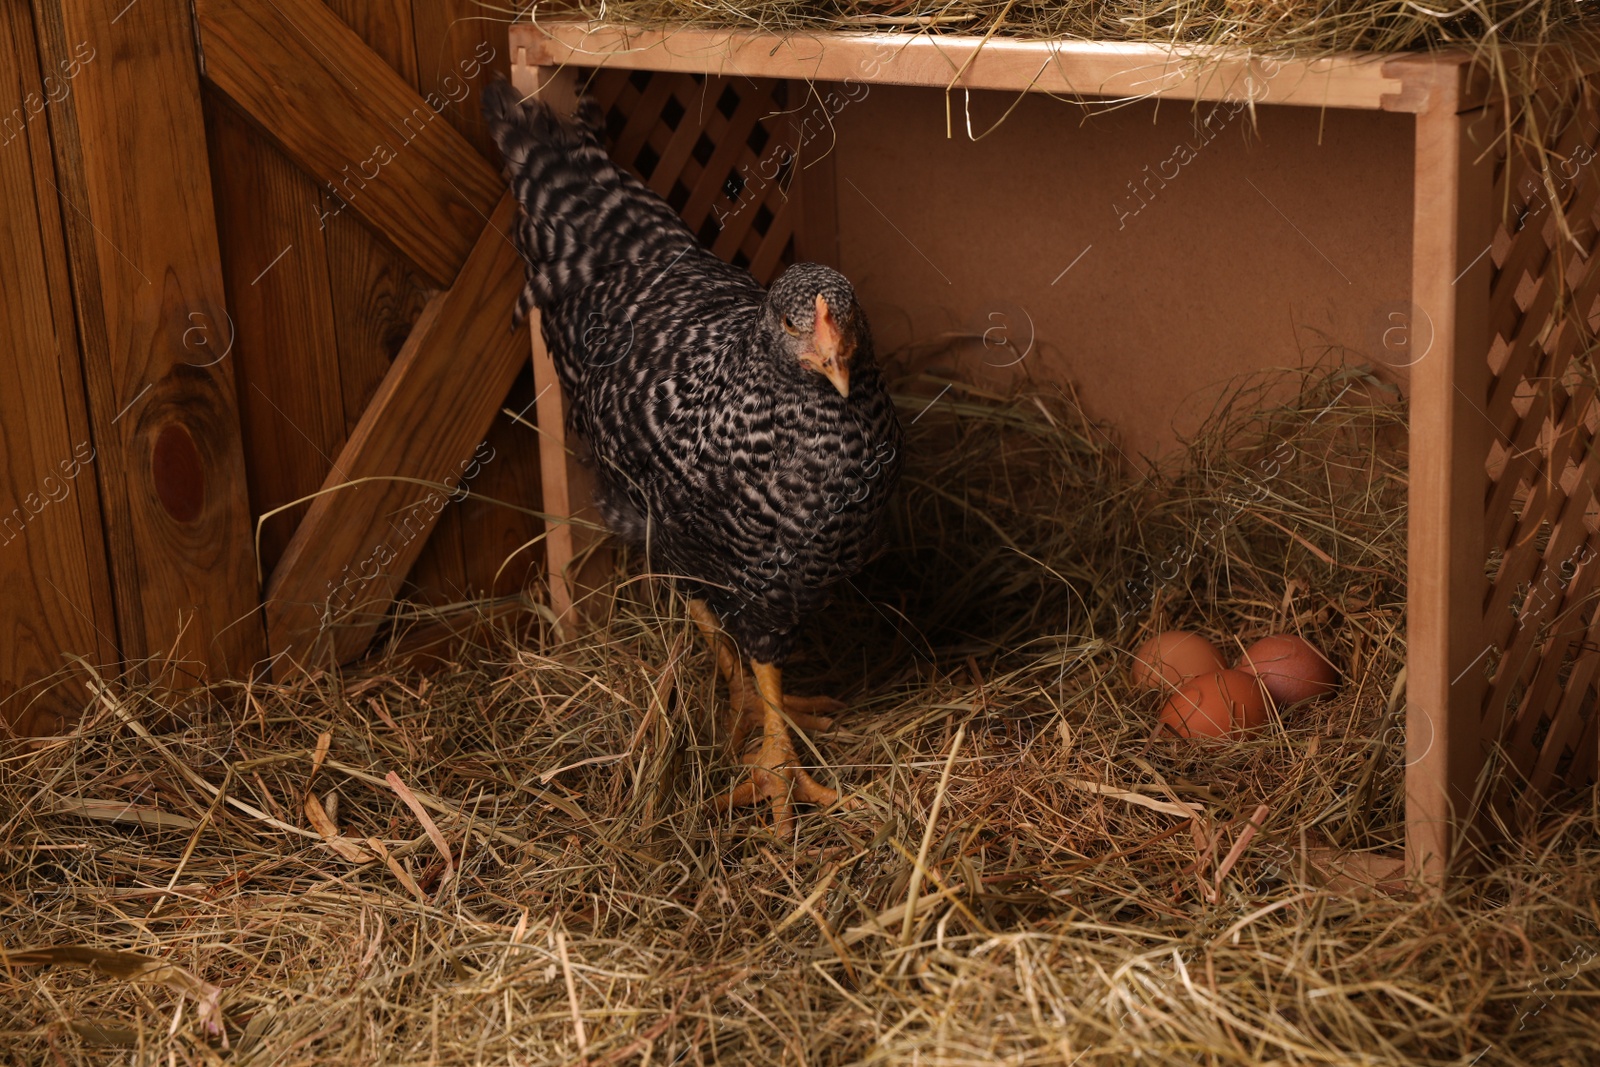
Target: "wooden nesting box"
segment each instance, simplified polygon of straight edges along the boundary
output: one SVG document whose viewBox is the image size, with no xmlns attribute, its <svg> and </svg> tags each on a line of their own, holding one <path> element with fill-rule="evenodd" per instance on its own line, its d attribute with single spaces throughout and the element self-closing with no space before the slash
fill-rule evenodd
<svg viewBox="0 0 1600 1067">
<path fill-rule="evenodd" d="M 1592 780 L 1600 741 L 1595 712 L 1600 670 L 1595 433 L 1600 422 L 1589 350 L 1600 315 L 1596 85 L 1577 76 L 1550 89 L 1543 138 L 1554 168 L 1543 172 L 1533 151 L 1507 152 L 1501 103 L 1463 55 L 1348 56 L 1302 62 L 1134 45 L 1036 43 L 952 37 L 649 30 L 561 23 L 511 28 L 513 78 L 527 94 L 546 89 L 565 70 L 601 99 L 621 161 L 641 172 L 721 254 L 745 260 L 764 279 L 797 255 L 837 264 L 852 278 L 877 330 L 892 342 L 951 328 L 1029 325 L 1043 366 L 1078 382 L 1092 414 L 1112 417 L 1141 451 L 1157 451 L 1193 415 L 1191 393 L 1238 372 L 1283 363 L 1283 349 L 1306 338 L 1273 325 L 1290 319 L 1383 365 L 1409 392 L 1411 417 L 1406 722 L 1407 863 L 1436 880 L 1481 799 L 1474 792 L 1495 751 L 1511 764 L 1509 804 Z M 545 510 L 568 515 L 585 503 L 566 483 L 560 440 L 546 437 Z M 570 547 L 551 545 L 552 587 L 561 588 Z M 559 392 L 549 391 L 540 424 L 559 427 Z M 1092 118 L 1042 94 L 1104 104 Z M 1253 118 L 1254 139 L 1225 129 L 1244 110 Z"/>
</svg>

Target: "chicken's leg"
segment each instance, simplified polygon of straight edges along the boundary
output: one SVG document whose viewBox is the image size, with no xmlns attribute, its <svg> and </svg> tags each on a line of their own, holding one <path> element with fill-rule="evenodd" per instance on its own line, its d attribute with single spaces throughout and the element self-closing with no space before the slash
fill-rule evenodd
<svg viewBox="0 0 1600 1067">
<path fill-rule="evenodd" d="M 729 749 L 739 756 L 751 731 L 764 724 L 765 702 L 751 673 L 746 670 L 731 641 L 722 631 L 714 614 L 704 601 L 692 598 L 689 602 L 690 615 L 716 653 L 719 670 L 729 684 L 731 709 Z M 790 722 L 797 728 L 809 731 L 830 730 L 834 721 L 828 716 L 843 709 L 845 705 L 829 697 L 806 697 L 783 695 L 780 706 Z"/>
<path fill-rule="evenodd" d="M 759 748 L 743 759 L 751 768 L 751 778 L 719 798 L 718 805 L 725 810 L 734 806 L 756 803 L 763 799 L 772 801 L 773 831 L 781 838 L 787 838 L 793 831 L 793 803 L 800 802 L 827 807 L 840 801 L 840 793 L 818 783 L 798 765 L 792 738 L 780 707 L 784 705 L 780 667 L 752 660 L 753 672 L 762 706 L 763 732 Z M 846 801 L 844 807 L 854 807 L 853 803 Z"/>
</svg>

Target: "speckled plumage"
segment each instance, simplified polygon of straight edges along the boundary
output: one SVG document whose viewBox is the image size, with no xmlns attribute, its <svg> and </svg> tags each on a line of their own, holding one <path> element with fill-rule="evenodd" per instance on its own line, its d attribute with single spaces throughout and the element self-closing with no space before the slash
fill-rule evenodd
<svg viewBox="0 0 1600 1067">
<path fill-rule="evenodd" d="M 522 208 L 514 238 L 529 267 L 521 308 L 539 307 L 544 338 L 562 379 L 571 428 L 589 444 L 601 485 L 603 512 L 615 532 L 646 547 L 653 569 L 681 577 L 691 594 L 705 598 L 749 657 L 780 665 L 792 649 L 800 622 L 823 605 L 831 585 L 857 572 L 869 558 L 900 471 L 901 431 L 875 360 L 867 324 L 843 275 L 817 264 L 796 264 L 764 292 L 747 271 L 723 262 L 704 249 L 667 204 L 611 161 L 601 144 L 597 109 L 585 100 L 571 124 L 502 83 L 485 90 L 485 111 Z M 846 398 L 825 377 L 796 359 L 797 338 L 819 330 L 818 293 L 854 343 Z"/>
</svg>

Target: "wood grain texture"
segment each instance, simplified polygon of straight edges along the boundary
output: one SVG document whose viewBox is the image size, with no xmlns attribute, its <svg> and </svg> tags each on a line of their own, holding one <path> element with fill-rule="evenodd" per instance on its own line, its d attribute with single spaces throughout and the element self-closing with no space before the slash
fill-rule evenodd
<svg viewBox="0 0 1600 1067">
<path fill-rule="evenodd" d="M 236 376 L 253 519 L 316 491 L 347 436 L 341 393 L 334 306 L 330 299 L 330 273 L 317 213 L 318 189 L 225 98 L 211 91 L 207 121 L 225 275 L 231 300 L 233 333 L 232 360 Z M 274 567 L 306 509 L 304 505 L 266 520 L 259 533 L 260 563 L 264 574 Z"/>
<path fill-rule="evenodd" d="M 339 370 L 345 402 L 346 427 L 351 433 L 380 387 L 429 300 L 436 294 L 410 266 L 352 215 L 340 215 L 329 220 L 326 245 L 339 353 Z M 457 505 L 447 505 L 413 569 L 407 594 L 427 603 L 444 603 L 457 599 L 466 582 Z"/>
<path fill-rule="evenodd" d="M 414 89 L 419 87 L 416 37 L 411 0 L 323 0 L 324 4 L 408 85 Z"/>
<path fill-rule="evenodd" d="M 398 355 L 428 300 L 435 292 L 398 255 L 374 238 L 357 219 L 341 216 L 329 221 L 325 241 L 339 355 L 340 386 L 347 432 L 353 430 Z"/>
<path fill-rule="evenodd" d="M 534 516 L 489 501 L 502 501 L 523 509 L 537 510 L 540 504 L 538 447 L 535 433 L 497 414 L 486 437 L 493 459 L 483 464 L 467 498 L 447 508 L 435 540 L 456 531 L 464 570 L 457 585 L 474 597 L 518 594 L 541 573 L 543 553 L 538 540 L 544 525 Z M 493 17 L 475 0 L 414 0 L 413 13 L 420 84 L 447 97 L 462 96 L 440 115 L 465 137 L 498 174 L 501 160 L 481 116 L 481 88 L 493 78 L 509 72 L 504 19 Z M 502 406 L 518 412 L 533 400 L 532 377 L 527 372 Z M 438 583 L 423 569 L 428 561 L 426 554 L 413 577 L 419 596 L 436 602 L 440 591 L 429 586 Z"/>
<path fill-rule="evenodd" d="M 454 286 L 431 301 L 335 464 L 335 470 L 297 532 L 270 582 L 266 607 L 271 648 L 302 664 L 351 660 L 365 648 L 448 499 L 448 493 L 402 481 L 415 478 L 454 487 L 477 478 L 472 466 L 491 420 L 527 356 L 527 332 L 510 328 L 510 317 L 522 284 L 522 264 L 507 236 L 515 208 L 508 193 L 497 206 Z"/>
<path fill-rule="evenodd" d="M 81 368 L 45 112 L 71 90 L 69 73 L 82 67 L 48 55 L 42 72 L 31 18 L 25 5 L 0 6 L 0 99 L 18 101 L 25 120 L 0 132 L 0 278 L 0 341 L 7 355 L 0 363 L 0 635 L 0 736 L 10 729 L 22 734 L 59 733 L 83 705 L 82 684 L 60 675 L 69 653 L 103 664 L 116 660 L 115 629 L 93 469 L 93 451 L 82 389 Z"/>
<path fill-rule="evenodd" d="M 247 672 L 264 652 L 233 368 L 219 359 L 227 320 L 189 10 L 183 0 L 145 0 L 118 13 L 83 0 L 39 4 L 44 53 L 61 57 L 87 45 L 100 59 L 85 65 L 51 118 L 91 414 L 98 476 L 111 559 L 121 651 L 130 660 L 161 657 L 172 666 L 171 684 Z"/>
<path fill-rule="evenodd" d="M 489 456 L 471 487 L 472 493 L 458 505 L 461 517 L 461 536 L 468 588 L 477 596 L 505 597 L 518 595 L 543 580 L 543 521 L 526 511 L 538 511 L 542 504 L 538 437 L 532 426 L 536 419 L 536 393 L 531 367 L 527 362 L 487 433 Z M 520 414 L 521 423 L 502 413 L 506 410 Z M 517 511 L 490 501 L 500 501 L 527 510 Z"/>
<path fill-rule="evenodd" d="M 337 200 L 324 188 L 330 285 L 339 328 L 341 372 L 354 388 L 359 404 L 346 404 L 351 429 L 380 384 L 433 291 L 397 252 L 376 236 L 354 212 L 339 212 Z M 410 0 L 328 0 L 328 6 L 409 88 L 421 89 Z M 443 510 L 409 577 L 404 595 L 424 603 L 437 604 L 461 600 L 467 584 L 459 507 L 452 503 Z M 449 121 L 453 105 L 440 113 L 438 121 Z"/>
<path fill-rule="evenodd" d="M 416 34 L 417 69 L 421 85 L 447 97 L 460 94 L 453 83 L 462 82 L 467 90 L 459 101 L 450 102 L 442 114 L 498 171 L 498 154 L 481 113 L 480 89 L 495 76 L 509 77 L 510 62 L 506 38 L 506 16 L 483 6 L 478 0 L 413 0 L 413 18 Z"/>
<path fill-rule="evenodd" d="M 1490 264 L 1484 253 L 1493 237 L 1493 166 L 1485 150 L 1494 131 L 1482 112 L 1457 113 L 1461 87 L 1451 79 L 1440 79 L 1416 122 L 1415 189 L 1413 244 L 1413 305 L 1432 325 L 1432 345 L 1411 369 L 1411 432 L 1408 546 L 1408 667 L 1406 729 L 1407 863 L 1412 873 L 1441 888 L 1459 831 L 1474 817 L 1474 785 L 1484 763 L 1479 734 L 1485 672 L 1473 669 L 1486 652 L 1481 607 L 1486 590 L 1483 504 L 1488 486 L 1484 462 L 1492 427 L 1482 408 L 1488 394 L 1488 369 Z"/>
<path fill-rule="evenodd" d="M 544 545 L 550 609 L 565 624 L 573 620 L 574 598 L 570 571 L 576 554 L 573 527 L 568 519 L 589 501 L 575 498 L 573 489 L 577 466 L 567 441 L 564 399 L 557 370 L 542 335 L 540 313 L 535 308 L 530 315 L 530 349 L 536 394 L 536 413 L 540 436 L 539 455 L 540 459 L 542 509 L 546 516 Z"/>
<path fill-rule="evenodd" d="M 750 77 L 774 77 L 821 81 L 856 81 L 949 88 L 1027 90 L 1121 99 L 1157 96 L 1182 100 L 1242 99 L 1267 87 L 1272 102 L 1319 107 L 1414 111 L 1421 104 L 1407 81 L 1413 67 L 1387 67 L 1384 55 L 1347 55 L 1273 62 L 1244 50 L 1104 42 L 1039 42 L 950 35 L 774 33 L 694 28 L 649 29 L 580 22 L 513 25 L 509 31 L 513 57 L 523 47 L 529 66 L 600 66 Z M 1459 66 L 1466 57 L 1441 51 L 1429 60 Z"/>
<path fill-rule="evenodd" d="M 439 113 L 452 101 L 437 90 L 422 96 L 317 0 L 204 0 L 197 4 L 206 76 L 269 134 L 300 167 L 331 188 L 335 195 L 397 249 L 435 286 L 451 285 L 502 191 L 501 177 Z"/>
</svg>

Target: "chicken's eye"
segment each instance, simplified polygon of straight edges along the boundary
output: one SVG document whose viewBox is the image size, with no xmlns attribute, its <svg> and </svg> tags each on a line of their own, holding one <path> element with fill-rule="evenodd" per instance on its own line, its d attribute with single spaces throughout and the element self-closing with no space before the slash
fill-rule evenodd
<svg viewBox="0 0 1600 1067">
<path fill-rule="evenodd" d="M 800 331 L 789 316 L 783 316 L 782 325 L 785 331 L 791 335 L 798 336 Z"/>
</svg>

